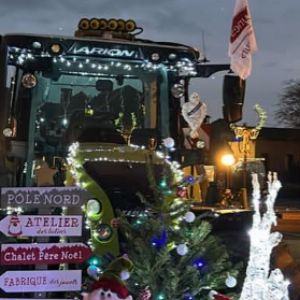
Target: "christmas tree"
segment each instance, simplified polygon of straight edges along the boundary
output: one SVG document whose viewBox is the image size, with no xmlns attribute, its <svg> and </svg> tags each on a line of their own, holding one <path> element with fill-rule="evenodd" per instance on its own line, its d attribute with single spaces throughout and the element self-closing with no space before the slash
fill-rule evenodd
<svg viewBox="0 0 300 300">
<path fill-rule="evenodd" d="M 181 299 L 189 300 L 196 299 L 221 299 L 219 293 L 232 295 L 236 291 L 237 277 L 241 266 L 233 266 L 224 245 L 211 233 L 211 225 L 200 216 L 196 216 L 191 210 L 191 203 L 186 196 L 186 185 L 195 181 L 191 176 L 183 179 L 179 185 L 172 186 L 172 182 L 164 176 L 157 185 L 150 171 L 149 176 L 153 191 L 153 199 L 145 199 L 140 197 L 146 209 L 130 218 L 122 215 L 120 229 L 123 234 L 122 251 L 126 253 L 133 262 L 134 268 L 128 281 L 129 289 L 134 299 L 150 299 L 154 300 Z"/>
<path fill-rule="evenodd" d="M 164 152 L 143 150 L 141 157 L 146 160 L 145 164 L 148 168 L 148 180 L 152 193 L 138 196 L 142 204 L 133 211 L 120 210 L 118 219 L 109 214 L 107 200 L 96 185 L 96 181 L 89 177 L 83 166 L 86 161 L 95 162 L 112 160 L 120 162 L 124 160 L 124 155 L 128 160 L 131 153 L 137 161 L 136 151 L 126 146 L 120 153 L 121 158 L 116 158 L 118 151 L 111 152 L 89 146 L 73 145 L 70 163 L 74 168 L 74 175 L 78 184 L 94 194 L 96 198 L 102 200 L 90 199 L 84 208 L 87 219 L 87 226 L 91 230 L 89 243 L 95 255 L 88 260 L 86 272 L 89 276 L 84 278 L 84 284 L 91 293 L 88 298 L 103 292 L 104 287 L 102 283 L 96 286 L 91 283 L 95 280 L 104 281 L 103 274 L 110 274 L 122 286 L 121 282 L 125 280 L 133 299 L 151 300 L 176 299 L 230 299 L 221 294 L 232 296 L 237 292 L 237 279 L 239 266 L 233 266 L 225 248 L 216 237 L 211 234 L 211 224 L 203 220 L 203 215 L 196 216 L 191 210 L 192 202 L 188 199 L 187 190 L 189 185 L 198 184 L 197 179 L 192 176 L 184 177 L 177 164 L 168 160 L 168 149 Z M 115 264 L 115 260 L 121 254 L 125 254 L 134 265 L 129 278 L 125 270 L 119 267 L 112 272 L 111 264 Z M 111 283 L 110 290 L 119 295 L 120 299 L 127 299 L 127 293 L 122 293 Z M 118 231 L 119 251 L 112 252 L 115 248 L 110 246 Z M 107 229 L 110 223 L 112 234 L 108 240 L 106 230 L 101 230 L 105 224 Z M 89 289 L 92 285 L 96 289 Z M 126 199 L 125 204 L 130 200 Z"/>
</svg>

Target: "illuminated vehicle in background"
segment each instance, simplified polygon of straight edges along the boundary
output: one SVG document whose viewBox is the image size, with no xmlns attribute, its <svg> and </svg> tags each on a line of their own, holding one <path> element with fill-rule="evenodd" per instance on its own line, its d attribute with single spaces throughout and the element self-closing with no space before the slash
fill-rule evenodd
<svg viewBox="0 0 300 300">
<path fill-rule="evenodd" d="M 94 190 L 90 190 L 95 198 L 106 197 L 110 211 L 107 218 L 113 218 L 113 213 L 111 207 L 126 210 L 134 210 L 140 203 L 140 195 L 152 195 L 148 179 L 147 162 L 153 150 L 159 149 L 163 139 L 170 137 L 174 138 L 176 149 L 171 155 L 194 175 L 201 175 L 199 166 L 204 164 L 204 144 L 187 149 L 184 128 L 188 127 L 181 114 L 181 107 L 189 98 L 189 79 L 200 77 L 206 78 L 219 71 L 229 71 L 229 65 L 210 64 L 200 58 L 200 52 L 188 46 L 176 43 L 156 42 L 136 38 L 141 31 L 132 20 L 81 19 L 74 37 L 46 36 L 23 34 L 12 34 L 3 36 L 1 40 L 1 72 L 0 85 L 2 98 L 0 117 L 1 123 L 0 178 L 0 186 L 13 188 L 22 187 L 65 186 L 74 184 L 68 177 L 67 169 L 82 164 L 82 172 L 88 176 L 87 182 L 83 184 L 77 175 L 77 183 L 82 187 L 89 186 L 93 180 L 100 195 L 96 196 Z M 238 121 L 241 117 L 244 92 L 240 77 L 225 75 L 223 90 L 224 98 L 224 116 L 230 121 Z M 70 145 L 77 142 L 85 149 L 79 160 L 73 161 L 66 168 Z M 157 162 L 154 172 L 164 184 L 162 165 Z M 138 148 L 129 146 L 132 144 L 143 147 Z"/>
<path fill-rule="evenodd" d="M 174 138 L 176 150 L 171 155 L 184 166 L 196 170 L 204 161 L 204 147 L 188 149 L 185 145 L 186 138 L 184 128 L 189 128 L 181 114 L 182 105 L 189 100 L 189 83 L 192 78 L 207 78 L 219 71 L 229 72 L 229 65 L 209 64 L 201 58 L 198 50 L 182 44 L 150 41 L 136 38 L 142 29 L 137 27 L 134 21 L 94 19 L 82 19 L 74 37 L 48 36 L 25 34 L 9 34 L 1 37 L 0 60 L 0 89 L 1 97 L 0 120 L 0 175 L 2 218 L 14 212 L 18 214 L 23 210 L 25 214 L 54 215 L 58 219 L 65 215 L 82 214 L 82 206 L 90 230 L 88 242 L 93 247 L 94 253 L 101 255 L 106 253 L 119 254 L 116 208 L 134 213 L 141 203 L 141 195 L 147 197 L 153 192 L 149 179 L 149 161 L 153 167 L 153 173 L 163 186 L 165 182 L 164 162 L 155 152 L 162 146 L 162 140 L 170 137 Z M 223 88 L 225 117 L 231 122 L 240 120 L 243 100 L 243 85 L 238 77 L 226 74 Z M 17 226 L 19 234 L 20 221 L 16 215 L 10 221 L 12 229 Z M 47 238 L 46 242 L 65 242 L 64 236 Z M 80 191 L 70 187 L 76 184 L 80 186 Z M 16 232 L 13 236 L 19 242 Z M 69 242 L 74 240 L 68 237 Z"/>
<path fill-rule="evenodd" d="M 124 144 L 129 142 L 148 145 L 149 138 L 154 138 L 156 143 L 163 138 L 171 137 L 175 140 L 177 157 L 188 165 L 189 152 L 184 147 L 184 138 L 182 128 L 187 127 L 181 116 L 181 103 L 188 100 L 188 85 L 191 78 L 211 76 L 215 72 L 229 70 L 229 66 L 208 64 L 201 60 L 199 51 L 188 46 L 174 43 L 156 42 L 139 39 L 135 36 L 143 30 L 137 27 L 134 21 L 95 19 L 82 19 L 74 37 L 43 36 L 24 34 L 3 35 L 1 42 L 1 128 L 3 132 L 1 139 L 1 186 L 32 186 L 36 185 L 33 175 L 36 161 L 44 157 L 50 166 L 58 158 L 65 158 L 68 152 L 68 147 L 72 142 L 79 141 Z M 240 114 L 243 99 L 232 99 L 235 95 L 231 95 L 230 104 L 226 99 L 224 110 L 228 116 L 237 106 Z M 229 89 L 234 90 L 240 85 L 240 80 L 230 80 Z M 197 160 L 202 161 L 202 149 L 197 149 Z M 224 86 L 224 90 L 228 90 L 228 85 Z"/>
</svg>

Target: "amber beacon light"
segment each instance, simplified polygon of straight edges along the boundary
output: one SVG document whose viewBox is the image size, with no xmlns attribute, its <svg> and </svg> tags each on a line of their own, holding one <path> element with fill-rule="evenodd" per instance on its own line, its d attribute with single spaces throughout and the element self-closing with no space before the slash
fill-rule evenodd
<svg viewBox="0 0 300 300">
<path fill-rule="evenodd" d="M 78 29 L 83 31 L 90 30 L 105 30 L 116 31 L 131 32 L 141 28 L 137 27 L 137 26 L 135 21 L 130 19 L 129 20 L 117 19 L 103 19 L 91 18 L 93 19 L 82 18 L 79 23 L 78 25 Z"/>
</svg>

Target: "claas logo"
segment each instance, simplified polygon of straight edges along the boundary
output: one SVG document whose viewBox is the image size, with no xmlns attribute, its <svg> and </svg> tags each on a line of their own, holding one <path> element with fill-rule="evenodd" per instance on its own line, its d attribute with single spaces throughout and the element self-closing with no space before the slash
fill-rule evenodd
<svg viewBox="0 0 300 300">
<path fill-rule="evenodd" d="M 81 19 L 78 25 L 78 29 L 84 31 L 94 30 L 105 31 L 109 31 L 128 32 L 132 32 L 139 28 L 137 26 L 134 20 L 126 20 L 128 21 L 121 19 L 100 19 L 94 18 L 90 19 L 84 18 L 82 19 Z"/>
</svg>

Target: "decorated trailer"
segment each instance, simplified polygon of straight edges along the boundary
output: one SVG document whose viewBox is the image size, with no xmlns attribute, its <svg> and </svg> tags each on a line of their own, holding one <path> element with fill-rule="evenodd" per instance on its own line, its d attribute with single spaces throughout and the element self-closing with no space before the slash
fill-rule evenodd
<svg viewBox="0 0 300 300">
<path fill-rule="evenodd" d="M 2 219 L 0 223 L 0 231 L 7 236 L 1 250 L 2 266 L 9 265 L 70 264 L 83 262 L 88 256 L 88 251 L 79 239 L 84 235 L 90 235 L 90 244 L 95 253 L 102 254 L 109 252 L 116 256 L 119 252 L 115 213 L 117 209 L 130 214 L 142 209 L 140 197 L 150 197 L 152 192 L 149 182 L 149 171 L 147 166 L 151 165 L 154 177 L 164 185 L 166 167 L 175 176 L 180 176 L 182 166 L 194 171 L 204 164 L 205 146 L 198 133 L 201 122 L 193 120 L 203 105 L 195 94 L 190 95 L 189 83 L 192 78 L 207 78 L 216 72 L 225 71 L 224 90 L 224 116 L 230 121 L 240 120 L 243 100 L 243 81 L 229 73 L 229 65 L 209 64 L 197 49 L 181 44 L 145 40 L 136 37 L 142 30 L 131 20 L 81 19 L 74 37 L 9 34 L 1 37 L 0 76 L 1 103 L 0 118 L 1 126 L 0 175 Z M 45 292 L 80 289 L 80 272 L 71 269 L 51 271 L 21 271 L 17 268 L 0 276 L 1 289 L 8 293 Z M 38 241 L 40 246 L 28 247 L 28 243 Z M 192 147 L 186 147 L 186 140 L 192 140 Z M 174 152 L 158 151 L 175 147 Z M 36 288 L 35 280 L 40 280 L 40 290 Z M 8 246 L 12 239 L 16 245 Z M 46 247 L 44 243 L 54 242 Z M 70 279 L 62 283 L 65 277 Z M 179 161 L 181 166 L 172 161 Z"/>
</svg>

